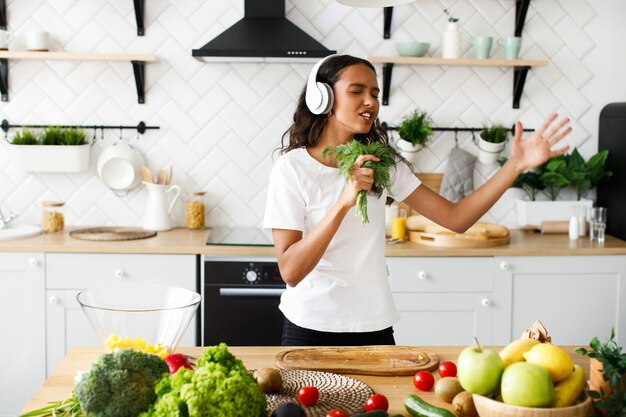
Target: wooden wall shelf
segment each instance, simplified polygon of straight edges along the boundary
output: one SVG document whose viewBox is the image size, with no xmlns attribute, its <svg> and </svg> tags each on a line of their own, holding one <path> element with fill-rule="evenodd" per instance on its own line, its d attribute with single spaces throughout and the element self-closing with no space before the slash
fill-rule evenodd
<svg viewBox="0 0 626 417">
<path fill-rule="evenodd" d="M 433 57 L 401 57 L 369 57 L 368 60 L 373 63 L 383 63 L 383 92 L 382 105 L 389 105 L 389 93 L 393 68 L 394 64 L 407 65 L 469 66 L 492 67 L 514 67 L 513 97 L 513 108 L 518 108 L 528 71 L 532 67 L 548 66 L 548 60 L 513 60 L 491 59 L 473 59 L 467 58 L 453 59 L 449 59 Z"/>
<path fill-rule="evenodd" d="M 0 51 L 0 89 L 2 101 L 8 101 L 8 62 L 10 59 L 17 60 L 58 60 L 81 61 L 116 61 L 131 62 L 133 69 L 138 98 L 138 103 L 145 103 L 145 62 L 156 62 L 156 56 L 148 54 L 116 53 L 111 54 L 93 53 L 51 52 L 13 51 Z"/>
</svg>

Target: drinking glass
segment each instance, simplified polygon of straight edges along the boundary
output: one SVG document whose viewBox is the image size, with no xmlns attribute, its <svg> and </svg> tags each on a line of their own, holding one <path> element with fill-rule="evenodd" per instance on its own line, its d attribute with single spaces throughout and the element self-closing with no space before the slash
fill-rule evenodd
<svg viewBox="0 0 626 417">
<path fill-rule="evenodd" d="M 594 207 L 590 209 L 590 215 L 589 219 L 590 225 L 590 240 L 593 242 L 603 243 L 605 239 L 605 234 L 607 215 L 607 207 Z"/>
</svg>

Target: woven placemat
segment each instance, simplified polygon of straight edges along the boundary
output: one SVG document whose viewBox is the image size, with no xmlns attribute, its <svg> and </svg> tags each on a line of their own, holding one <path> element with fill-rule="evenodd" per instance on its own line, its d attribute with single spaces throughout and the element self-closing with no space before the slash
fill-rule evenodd
<svg viewBox="0 0 626 417">
<path fill-rule="evenodd" d="M 375 393 L 368 385 L 356 379 L 338 374 L 318 371 L 277 369 L 284 381 L 281 390 L 276 393 L 266 394 L 268 415 L 272 413 L 277 406 L 285 402 L 293 402 L 299 404 L 297 393 L 302 386 L 314 386 L 319 390 L 320 396 L 318 401 L 314 406 L 304 407 L 307 417 L 325 417 L 328 411 L 336 408 L 341 409 L 349 415 L 365 412 L 365 406 L 367 399 Z"/>
<path fill-rule="evenodd" d="M 77 239 L 95 241 L 124 241 L 150 238 L 157 235 L 157 232 L 134 227 L 95 227 L 93 228 L 78 229 L 70 232 L 69 236 Z"/>
</svg>

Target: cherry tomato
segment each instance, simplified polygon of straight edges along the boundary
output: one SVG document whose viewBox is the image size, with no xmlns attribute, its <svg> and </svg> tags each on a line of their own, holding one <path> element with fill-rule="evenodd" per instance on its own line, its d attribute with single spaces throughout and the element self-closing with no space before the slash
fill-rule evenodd
<svg viewBox="0 0 626 417">
<path fill-rule="evenodd" d="M 179 368 L 183 367 L 185 368 L 192 369 L 192 367 L 185 355 L 178 353 L 174 353 L 166 356 L 163 359 L 167 364 L 169 368 L 169 374 L 173 374 L 177 372 Z"/>
<path fill-rule="evenodd" d="M 303 386 L 298 392 L 298 397 L 301 403 L 306 406 L 312 406 L 316 404 L 319 398 L 319 392 L 317 388 L 313 386 Z"/>
<path fill-rule="evenodd" d="M 366 406 L 366 410 L 367 412 L 375 410 L 380 410 L 387 411 L 389 406 L 389 402 L 385 396 L 381 394 L 374 394 L 367 399 Z"/>
<path fill-rule="evenodd" d="M 431 390 L 434 384 L 434 379 L 433 375 L 429 372 L 425 371 L 420 371 L 415 374 L 414 379 L 414 384 L 416 388 L 423 391 L 427 391 Z"/>
<path fill-rule="evenodd" d="M 440 377 L 456 377 L 457 373 L 457 368 L 455 364 L 453 362 L 449 361 L 444 361 L 446 362 L 441 363 L 438 369 L 438 374 L 439 372 Z"/>
<path fill-rule="evenodd" d="M 347 413 L 342 410 L 338 409 L 331 409 L 326 415 L 326 417 L 349 417 Z"/>
</svg>

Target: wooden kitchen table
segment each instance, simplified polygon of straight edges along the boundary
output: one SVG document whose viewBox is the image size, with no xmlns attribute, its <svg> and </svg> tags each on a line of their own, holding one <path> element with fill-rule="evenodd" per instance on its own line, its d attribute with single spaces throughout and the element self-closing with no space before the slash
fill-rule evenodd
<svg viewBox="0 0 626 417">
<path fill-rule="evenodd" d="M 61 363 L 49 377 L 34 397 L 24 408 L 23 412 L 43 407 L 50 402 L 61 400 L 69 397 L 74 384 L 73 380 L 77 370 L 88 370 L 91 364 L 99 355 L 103 353 L 101 349 L 93 348 L 78 348 L 70 351 Z M 360 380 L 370 386 L 375 392 L 384 394 L 389 400 L 390 405 L 389 414 L 401 414 L 405 416 L 410 416 L 403 408 L 403 399 L 407 394 L 415 393 L 428 402 L 452 410 L 451 405 L 441 401 L 436 397 L 433 390 L 426 392 L 418 391 L 413 385 L 411 376 L 390 377 L 385 376 L 349 375 Z M 288 348 L 284 347 L 229 347 L 230 351 L 244 362 L 245 366 L 249 369 L 264 367 L 275 367 L 275 354 Z M 441 362 L 448 360 L 456 362 L 459 353 L 464 347 L 442 346 L 444 347 L 428 346 L 423 349 L 436 353 Z M 564 347 L 570 354 L 576 363 L 582 366 L 588 375 L 589 359 L 573 352 L 574 347 Z M 194 347 L 186 348 L 182 347 L 177 351 L 196 357 L 202 356 L 203 347 Z M 434 370 L 435 380 L 439 379 L 438 373 Z M 495 348 L 498 352 L 501 348 Z"/>
</svg>

